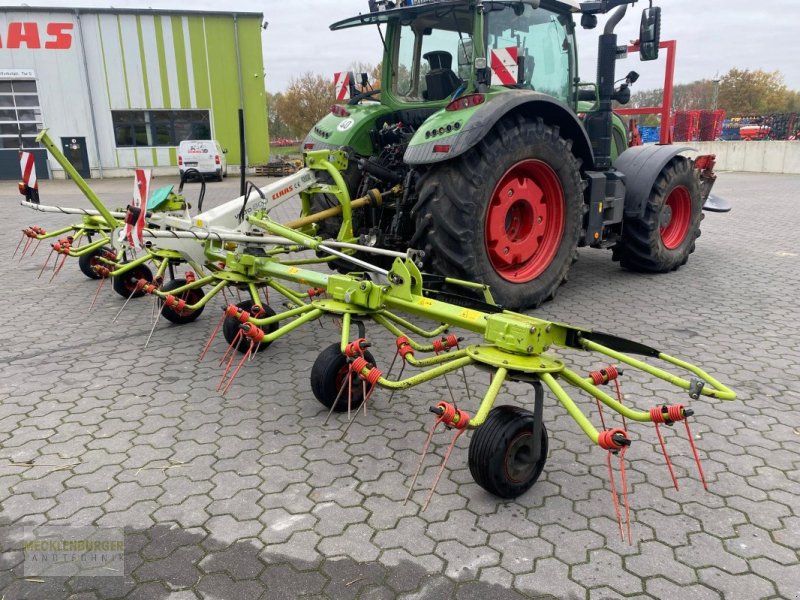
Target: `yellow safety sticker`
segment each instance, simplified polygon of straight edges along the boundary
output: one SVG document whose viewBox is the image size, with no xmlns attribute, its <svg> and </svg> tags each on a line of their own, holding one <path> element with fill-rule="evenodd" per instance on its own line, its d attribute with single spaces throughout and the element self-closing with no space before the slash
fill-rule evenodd
<svg viewBox="0 0 800 600">
<path fill-rule="evenodd" d="M 290 274 L 294 274 L 300 271 L 300 269 L 296 267 L 291 267 L 288 269 L 288 273 Z"/>
<path fill-rule="evenodd" d="M 429 307 L 433 305 L 433 301 L 427 298 L 420 298 L 417 303 L 421 306 L 425 307 Z"/>
<path fill-rule="evenodd" d="M 478 320 L 480 317 L 480 313 L 476 311 L 468 309 L 463 309 L 460 313 L 460 317 L 467 320 L 474 321 Z"/>
</svg>

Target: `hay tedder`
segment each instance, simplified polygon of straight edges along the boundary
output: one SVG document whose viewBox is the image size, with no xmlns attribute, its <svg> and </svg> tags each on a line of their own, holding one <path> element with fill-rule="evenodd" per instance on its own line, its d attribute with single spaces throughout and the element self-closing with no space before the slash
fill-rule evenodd
<svg viewBox="0 0 800 600">
<path fill-rule="evenodd" d="M 349 167 L 346 153 L 332 149 L 306 152 L 304 170 L 261 189 L 253 184 L 243 196 L 192 216 L 188 202 L 178 194 L 166 193 L 160 202 L 152 202 L 145 185 L 142 196 L 123 212 L 110 212 L 42 131 L 38 138 L 76 181 L 95 208 L 83 211 L 84 222 L 71 228 L 73 236 L 66 252 L 59 242 L 52 244 L 53 253 L 63 254 L 60 265 L 70 256 L 94 255 L 93 274 L 103 282 L 109 277 L 127 282 L 127 296 L 154 295 L 160 306 L 160 314 L 177 325 L 193 322 L 216 295 L 242 292 L 250 298 L 235 304 L 223 301 L 220 319 L 200 354 L 201 360 L 209 353 L 220 330 L 228 345 L 219 363 L 223 371 L 217 388 L 223 395 L 235 390 L 234 381 L 259 352 L 302 326 L 329 316 L 341 325 L 341 336 L 318 355 L 310 374 L 310 389 L 329 414 L 347 411 L 350 426 L 361 411 L 366 412 L 378 389 L 402 391 L 443 377 L 452 396 L 432 405 L 433 421 L 417 471 L 418 475 L 435 429 L 441 425 L 453 435 L 425 503 L 426 507 L 458 437 L 470 430 L 469 468 L 476 483 L 503 499 L 525 494 L 541 474 L 549 451 L 543 401 L 546 387 L 592 443 L 607 451 L 615 507 L 618 496 L 611 471 L 611 454 L 620 456 L 624 504 L 628 509 L 623 456 L 632 442 L 627 427 L 596 427 L 569 390 L 582 393 L 631 422 L 654 423 L 661 441 L 660 425 L 687 421 L 694 411 L 683 403 L 660 402 L 644 409 L 624 404 L 618 385 L 621 367 L 666 381 L 693 399 L 734 400 L 735 393 L 698 367 L 644 344 L 607 334 L 504 310 L 495 303 L 487 285 L 426 275 L 419 270 L 424 258 L 420 252 L 387 250 L 355 243 L 351 223 L 356 211 L 369 211 L 402 194 L 400 184 L 351 200 L 342 175 Z M 379 367 L 370 351 L 367 322 L 391 333 L 395 360 L 386 372 Z M 473 399 L 464 374 L 464 396 L 454 393 L 446 376 L 469 369 L 488 372 L 491 382 L 483 397 Z M 506 381 L 526 382 L 534 388 L 529 409 L 495 404 Z M 270 215 L 276 204 L 299 197 L 305 216 L 288 223 L 277 223 Z M 592 354 L 614 363 L 585 374 L 567 364 L 576 352 Z M 310 210 L 313 198 L 322 193 L 337 198 L 337 206 L 315 213 Z M 335 240 L 321 240 L 317 229 L 332 221 L 340 228 Z M 24 232 L 21 244 L 50 235 L 33 226 Z M 25 206 L 41 211 L 72 214 L 74 210 L 24 202 Z M 133 278 L 131 264 L 143 272 L 148 261 L 156 265 L 156 275 Z M 308 267 L 336 260 L 342 273 L 323 272 Z M 459 288 L 482 294 L 482 300 L 452 292 Z M 187 263 L 193 270 L 179 278 L 174 270 Z M 91 235 L 98 239 L 77 246 L 76 239 Z M 645 362 L 635 354 L 662 362 L 661 367 Z M 136 245 L 141 245 L 139 257 L 127 260 Z M 690 433 L 688 438 L 699 468 L 699 459 Z M 87 219 L 98 226 L 90 232 L 85 226 Z M 606 391 L 608 383 L 617 387 L 615 395 Z M 418 370 L 404 378 L 406 367 Z M 401 366 L 397 375 L 392 374 L 397 360 Z"/>
</svg>

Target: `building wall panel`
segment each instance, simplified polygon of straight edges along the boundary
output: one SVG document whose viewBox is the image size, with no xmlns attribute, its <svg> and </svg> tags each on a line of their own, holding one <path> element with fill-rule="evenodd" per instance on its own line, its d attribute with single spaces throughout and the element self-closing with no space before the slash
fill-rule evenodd
<svg viewBox="0 0 800 600">
<path fill-rule="evenodd" d="M 86 137 L 93 174 L 101 167 L 110 173 L 137 166 L 176 166 L 176 147 L 142 147 L 135 149 L 116 146 L 112 116 L 112 110 L 156 110 L 201 109 L 210 112 L 212 136 L 229 149 L 228 160 L 231 165 L 239 164 L 238 109 L 242 103 L 245 109 L 249 165 L 264 162 L 268 159 L 267 125 L 261 45 L 261 18 L 253 15 L 237 15 L 244 101 L 240 99 L 233 15 L 126 11 L 67 11 L 11 10 L 0 10 L 0 34 L 7 30 L 8 22 L 36 22 L 44 45 L 47 22 L 65 22 L 73 25 L 71 46 L 65 50 L 0 48 L 0 69 L 34 69 L 38 83 L 44 122 L 56 142 L 61 137 Z M 98 148 L 95 144 L 90 105 L 93 105 Z M 81 39 L 85 47 L 86 69 L 81 51 Z M 59 168 L 53 160 L 50 167 Z"/>
</svg>

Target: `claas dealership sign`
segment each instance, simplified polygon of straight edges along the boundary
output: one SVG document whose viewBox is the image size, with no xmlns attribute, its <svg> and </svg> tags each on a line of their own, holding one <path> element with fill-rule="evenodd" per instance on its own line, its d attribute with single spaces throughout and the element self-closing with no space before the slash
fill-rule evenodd
<svg viewBox="0 0 800 600">
<path fill-rule="evenodd" d="M 0 29 L 0 48 L 15 49 L 25 48 L 32 49 L 70 49 L 73 38 L 72 32 L 74 24 L 70 22 L 55 22 L 41 25 L 35 22 L 10 22 L 4 35 Z"/>
</svg>

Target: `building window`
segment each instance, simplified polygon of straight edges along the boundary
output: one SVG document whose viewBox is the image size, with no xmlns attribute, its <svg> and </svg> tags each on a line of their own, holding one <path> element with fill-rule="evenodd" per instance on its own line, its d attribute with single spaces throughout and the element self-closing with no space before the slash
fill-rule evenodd
<svg viewBox="0 0 800 600">
<path fill-rule="evenodd" d="M 36 82 L 32 80 L 2 80 L 0 84 L 0 149 L 35 148 L 39 147 L 35 140 L 36 135 L 42 128 L 42 115 L 37 92 Z"/>
<path fill-rule="evenodd" d="M 132 110 L 112 111 L 112 118 L 116 144 L 117 147 L 137 147 L 178 146 L 181 141 L 190 139 L 211 140 L 211 133 L 209 112 L 202 110 L 152 110 L 148 111 Z"/>
</svg>

